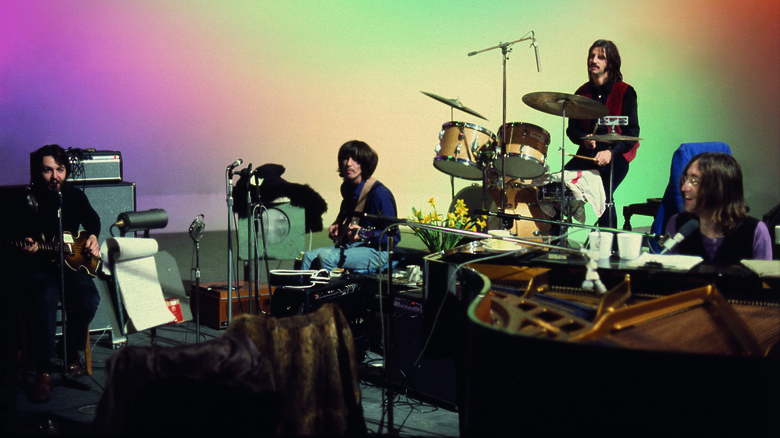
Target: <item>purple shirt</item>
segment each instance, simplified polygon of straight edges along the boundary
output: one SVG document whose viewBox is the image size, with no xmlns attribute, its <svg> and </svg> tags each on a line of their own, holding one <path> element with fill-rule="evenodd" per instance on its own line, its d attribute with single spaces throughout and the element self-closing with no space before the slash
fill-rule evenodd
<svg viewBox="0 0 780 438">
<path fill-rule="evenodd" d="M 759 260 L 772 260 L 772 247 L 771 238 L 767 226 L 763 221 L 759 221 L 754 232 L 752 259 Z M 724 237 L 712 238 L 708 238 L 702 234 L 702 241 L 705 252 L 703 257 L 706 262 L 711 262 L 723 241 Z M 668 220 L 666 231 L 669 235 L 674 236 L 677 232 L 676 223 L 677 213 Z M 677 246 L 667 252 L 667 254 L 678 254 Z"/>
</svg>

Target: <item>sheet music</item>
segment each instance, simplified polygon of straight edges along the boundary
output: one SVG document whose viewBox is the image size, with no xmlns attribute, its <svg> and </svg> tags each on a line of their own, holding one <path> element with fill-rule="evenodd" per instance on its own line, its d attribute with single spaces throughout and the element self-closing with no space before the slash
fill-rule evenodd
<svg viewBox="0 0 780 438">
<path fill-rule="evenodd" d="M 740 262 L 761 277 L 776 277 L 780 278 L 780 260 L 747 260 L 747 259 Z"/>
<path fill-rule="evenodd" d="M 108 238 L 105 244 L 109 251 L 104 250 L 103 254 L 113 253 L 113 263 L 115 263 L 116 279 L 120 289 L 122 301 L 130 321 L 135 329 L 139 331 L 173 322 L 175 317 L 166 305 L 157 272 L 154 256 L 158 250 L 157 243 L 154 239 L 140 238 Z"/>
<path fill-rule="evenodd" d="M 687 271 L 704 260 L 702 257 L 685 255 L 666 255 L 643 253 L 635 260 L 628 262 L 628 266 L 635 267 L 641 267 L 648 263 L 656 263 L 661 264 L 665 268 L 674 270 Z"/>
</svg>

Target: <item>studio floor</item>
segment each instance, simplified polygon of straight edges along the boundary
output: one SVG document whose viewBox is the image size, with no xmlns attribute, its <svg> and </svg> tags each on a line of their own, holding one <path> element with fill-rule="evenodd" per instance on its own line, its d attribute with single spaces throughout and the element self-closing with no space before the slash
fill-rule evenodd
<svg viewBox="0 0 780 438">
<path fill-rule="evenodd" d="M 31 403 L 28 398 L 28 389 L 35 376 L 23 379 L 21 370 L 17 370 L 13 383 L 15 415 L 6 421 L 11 436 L 90 436 L 97 406 L 103 394 L 106 382 L 106 363 L 121 347 L 113 342 L 109 332 L 91 334 L 93 372 L 91 376 L 83 376 L 76 379 L 80 385 L 88 385 L 89 389 L 79 388 L 63 383 L 56 374 L 52 400 L 41 404 Z M 377 384 L 383 373 L 381 356 L 370 350 L 357 366 L 361 376 L 362 402 L 366 427 L 370 436 L 459 436 L 458 413 L 444 404 L 416 399 L 397 385 L 394 390 L 392 424 L 389 424 L 387 391 Z M 154 336 L 148 331 L 127 335 L 127 346 L 176 346 L 192 344 L 196 342 L 196 327 L 192 321 L 156 329 Z M 200 332 L 201 342 L 219 337 L 224 332 L 201 325 Z M 172 394 L 171 403 L 176 403 L 176 397 Z"/>
</svg>

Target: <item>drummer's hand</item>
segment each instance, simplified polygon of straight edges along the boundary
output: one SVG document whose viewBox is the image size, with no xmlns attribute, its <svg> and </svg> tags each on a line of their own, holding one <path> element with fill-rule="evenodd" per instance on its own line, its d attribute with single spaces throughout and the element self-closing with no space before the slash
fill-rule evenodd
<svg viewBox="0 0 780 438">
<path fill-rule="evenodd" d="M 605 150 L 598 152 L 595 157 L 596 163 L 600 166 L 604 166 L 610 163 L 612 156 L 612 152 L 609 150 Z"/>
<path fill-rule="evenodd" d="M 583 146 L 588 149 L 594 149 L 596 146 L 596 141 L 594 140 L 583 140 Z M 587 134 L 586 137 L 590 137 L 594 134 Z"/>
</svg>

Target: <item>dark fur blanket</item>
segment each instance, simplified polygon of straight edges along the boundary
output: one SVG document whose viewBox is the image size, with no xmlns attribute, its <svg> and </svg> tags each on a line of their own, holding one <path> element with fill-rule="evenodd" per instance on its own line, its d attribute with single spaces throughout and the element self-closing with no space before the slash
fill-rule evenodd
<svg viewBox="0 0 780 438">
<path fill-rule="evenodd" d="M 156 347 L 126 346 L 107 361 L 106 388 L 97 409 L 93 430 L 94 436 L 241 436 L 249 434 L 253 436 L 275 436 L 281 414 L 279 401 L 282 397 L 274 391 L 271 364 L 261 356 L 249 336 L 239 333 L 233 333 L 211 341 L 178 347 Z"/>
<path fill-rule="evenodd" d="M 233 320 L 225 334 L 245 333 L 254 341 L 262 357 L 267 358 L 272 363 L 275 389 L 283 398 L 283 415 L 278 431 L 279 435 L 340 435 L 363 436 L 367 434 L 363 413 L 353 338 L 349 325 L 341 310 L 329 302 L 316 311 L 307 315 L 277 318 L 273 317 L 241 315 Z"/>
</svg>

